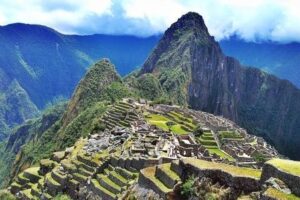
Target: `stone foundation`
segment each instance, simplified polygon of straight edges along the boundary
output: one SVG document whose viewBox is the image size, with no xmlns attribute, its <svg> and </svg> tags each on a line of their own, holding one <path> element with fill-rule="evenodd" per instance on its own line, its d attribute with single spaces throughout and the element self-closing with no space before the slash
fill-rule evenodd
<svg viewBox="0 0 300 200">
<path fill-rule="evenodd" d="M 267 180 L 272 177 L 277 178 L 283 181 L 291 190 L 295 195 L 300 196 L 300 177 L 285 172 L 275 167 L 270 164 L 266 163 L 263 168 L 261 179 L 261 182 L 265 182 Z"/>
</svg>

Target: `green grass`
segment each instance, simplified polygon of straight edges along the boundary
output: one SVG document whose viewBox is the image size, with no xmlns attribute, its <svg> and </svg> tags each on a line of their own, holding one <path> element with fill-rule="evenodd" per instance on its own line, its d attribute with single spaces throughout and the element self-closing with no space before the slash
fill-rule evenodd
<svg viewBox="0 0 300 200">
<path fill-rule="evenodd" d="M 217 147 L 217 144 L 215 140 L 205 140 L 201 138 L 197 140 L 200 141 L 198 142 L 205 146 Z"/>
<path fill-rule="evenodd" d="M 197 125 L 193 124 L 193 119 L 191 117 L 187 117 L 182 114 L 177 112 L 172 111 L 167 114 L 171 115 L 178 123 L 185 125 L 185 124 L 193 128 L 194 129 L 197 127 L 195 126 Z"/>
<path fill-rule="evenodd" d="M 97 175 L 100 181 L 100 178 L 102 180 L 112 187 L 116 189 L 117 190 L 121 191 L 121 187 L 112 181 L 106 176 L 102 174 L 99 174 Z"/>
<path fill-rule="evenodd" d="M 46 175 L 46 180 L 50 181 L 52 184 L 58 187 L 60 186 L 60 184 L 54 180 L 51 176 L 51 172 L 47 174 Z"/>
<path fill-rule="evenodd" d="M 33 185 L 31 189 L 34 191 L 39 192 L 41 191 L 38 189 L 38 184 L 37 183 Z"/>
<path fill-rule="evenodd" d="M 6 190 L 0 190 L 0 199 L 7 200 L 16 200 L 16 198 L 13 194 L 9 193 L 11 192 L 9 191 L 5 189 Z"/>
<path fill-rule="evenodd" d="M 33 199 L 33 197 L 31 193 L 31 189 L 27 189 L 22 191 L 24 195 L 30 199 Z"/>
<path fill-rule="evenodd" d="M 38 172 L 40 168 L 41 167 L 32 167 L 30 168 L 29 168 L 25 170 L 24 169 L 24 173 L 31 174 L 32 175 L 39 176 Z"/>
<path fill-rule="evenodd" d="M 180 178 L 175 172 L 171 170 L 171 163 L 166 163 L 168 164 L 163 164 L 159 166 L 168 176 L 174 180 L 180 180 Z"/>
<path fill-rule="evenodd" d="M 96 179 L 92 179 L 91 181 L 94 186 L 95 187 L 102 191 L 108 195 L 114 198 L 117 196 L 105 188 L 101 186 L 97 180 Z"/>
<path fill-rule="evenodd" d="M 53 199 L 56 200 L 71 200 L 71 198 L 67 195 L 63 194 L 59 194 Z"/>
<path fill-rule="evenodd" d="M 154 125 L 161 129 L 165 131 L 168 131 L 169 129 L 167 125 L 166 126 L 166 122 L 170 121 L 169 120 L 169 119 L 161 115 L 155 114 L 151 114 L 146 116 L 146 120 L 147 120 L 149 124 Z"/>
<path fill-rule="evenodd" d="M 235 159 L 223 151 L 217 148 L 208 148 L 209 153 L 212 154 L 214 153 L 218 155 L 222 158 L 227 159 L 230 161 L 235 161 Z"/>
<path fill-rule="evenodd" d="M 168 188 L 162 183 L 162 182 L 155 177 L 155 171 L 156 171 L 155 167 L 150 167 L 143 169 L 141 172 L 149 179 L 161 190 L 165 193 L 167 193 L 173 190 Z"/>
<path fill-rule="evenodd" d="M 171 126 L 171 131 L 179 135 L 184 135 L 189 133 L 185 130 L 183 129 L 182 129 L 181 125 L 178 124 L 176 125 Z"/>
<path fill-rule="evenodd" d="M 180 124 L 178 124 L 170 119 L 162 115 L 156 114 L 150 114 L 146 116 L 146 119 L 149 124 L 154 125 L 161 129 L 165 131 L 169 131 L 169 126 L 168 128 L 167 122 L 173 122 L 175 125 L 170 126 L 170 129 L 173 133 L 181 135 L 189 133 L 187 131 L 182 128 Z"/>
<path fill-rule="evenodd" d="M 268 188 L 265 192 L 264 194 L 270 197 L 272 197 L 276 199 L 285 200 L 300 200 L 300 198 L 292 194 L 286 194 L 273 188 Z"/>
<path fill-rule="evenodd" d="M 30 182 L 30 180 L 24 176 L 24 172 L 23 172 L 19 174 L 18 177 L 19 181 L 25 182 L 27 182 L 25 183 Z"/>
<path fill-rule="evenodd" d="M 201 144 L 205 146 L 207 148 L 211 148 L 215 149 L 219 147 L 217 147 L 217 142 L 215 140 L 211 131 L 207 131 L 205 132 L 200 136 L 196 137 L 196 141 Z"/>
<path fill-rule="evenodd" d="M 85 175 L 77 173 L 74 173 L 73 176 L 78 178 L 79 180 L 80 178 L 80 181 L 84 182 L 89 178 L 85 176 Z M 74 179 L 75 179 L 75 178 L 74 177 Z"/>
<path fill-rule="evenodd" d="M 272 165 L 281 170 L 294 175 L 299 176 L 300 176 L 300 162 L 298 161 L 287 160 L 281 159 L 273 159 L 267 162 L 267 163 Z"/>
<path fill-rule="evenodd" d="M 201 169 L 210 169 L 214 170 L 218 169 L 228 173 L 234 176 L 249 177 L 255 178 L 256 179 L 260 179 L 261 174 L 261 170 L 254 169 L 250 168 L 238 167 L 221 163 L 211 162 L 193 158 L 185 158 L 184 161 L 185 162 L 191 165 Z"/>
<path fill-rule="evenodd" d="M 220 137 L 220 139 L 224 139 L 237 140 L 243 140 L 244 138 L 240 135 L 234 131 L 219 131 Z"/>
<path fill-rule="evenodd" d="M 111 175 L 115 177 L 121 181 L 121 182 L 126 183 L 127 183 L 128 180 L 126 179 L 115 171 L 111 171 L 111 173 L 110 171 Z"/>
</svg>

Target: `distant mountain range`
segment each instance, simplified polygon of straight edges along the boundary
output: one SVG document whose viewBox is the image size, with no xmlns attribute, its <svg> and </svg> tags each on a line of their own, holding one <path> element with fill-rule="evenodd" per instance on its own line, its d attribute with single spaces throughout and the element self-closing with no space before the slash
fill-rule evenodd
<svg viewBox="0 0 300 200">
<path fill-rule="evenodd" d="M 277 148 L 283 154 L 295 159 L 300 159 L 298 148 L 300 141 L 299 133 L 300 127 L 300 90 L 288 81 L 280 79 L 258 69 L 244 66 L 237 60 L 224 54 L 218 42 L 210 35 L 202 17 L 196 13 L 189 13 L 183 16 L 168 29 L 161 38 L 140 69 L 134 71 L 124 78 L 120 76 L 111 62 L 105 59 L 93 65 L 79 82 L 69 102 L 53 108 L 37 119 L 28 121 L 11 134 L 8 142 L 0 144 L 0 169 L 0 180 L 7 176 L 9 172 L 13 177 L 28 166 L 36 164 L 40 159 L 50 157 L 53 152 L 61 150 L 71 146 L 81 137 L 87 137 L 90 133 L 105 129 L 101 118 L 112 105 L 119 100 L 126 97 L 135 98 L 142 98 L 153 100 L 153 104 L 162 103 L 166 104 L 171 103 L 223 116 L 234 121 L 249 132 L 263 137 Z M 53 84 L 57 87 L 70 80 L 73 72 L 75 77 L 81 73 L 73 71 L 73 67 L 67 64 L 63 70 L 56 65 L 59 69 L 55 71 L 46 79 L 40 79 L 41 85 L 46 84 L 44 92 L 48 93 L 47 84 L 51 85 L 49 81 L 54 77 Z M 63 63 L 61 52 L 54 41 L 56 59 Z M 52 30 L 52 34 L 62 37 L 60 46 L 70 44 L 69 40 Z M 22 69 L 30 75 L 32 81 L 39 73 Z M 77 59 L 77 63 L 89 62 L 86 56 Z M 66 47 L 64 56 L 73 56 L 77 57 Z M 81 46 L 74 39 L 72 52 Z M 86 71 L 86 67 L 80 68 L 81 65 L 77 65 L 79 70 Z M 103 47 L 105 51 L 111 52 L 110 47 Z M 33 89 L 41 87 L 40 85 L 32 84 Z M 28 97 L 34 99 L 27 90 Z M 156 38 L 147 38 L 153 42 Z M 152 48 L 149 41 L 148 48 Z M 136 51 L 136 56 L 141 52 Z M 29 44 L 35 46 L 33 42 Z"/>
<path fill-rule="evenodd" d="M 131 36 L 93 35 L 82 36 L 74 35 L 65 35 L 45 26 L 16 23 L 0 27 L 0 122 L 0 140 L 6 135 L 13 126 L 23 123 L 26 120 L 37 116 L 40 110 L 44 109 L 47 105 L 62 99 L 69 99 L 70 96 L 76 85 L 89 66 L 98 60 L 105 57 L 109 58 L 116 66 L 118 73 L 123 76 L 131 72 L 141 65 L 146 59 L 148 55 L 161 37 L 157 36 L 142 38 Z M 289 80 L 300 88 L 300 44 L 296 43 L 289 44 L 263 43 L 257 43 L 245 42 L 234 37 L 227 40 L 221 41 L 220 45 L 225 54 L 231 56 L 235 57 L 240 60 L 242 64 L 247 65 L 255 66 L 274 74 L 281 78 Z M 12 97 L 12 91 L 18 91 L 18 93 L 14 92 Z"/>
<path fill-rule="evenodd" d="M 84 36 L 68 35 L 64 35 L 54 30 L 44 26 L 21 24 L 12 24 L 6 26 L 0 27 L 0 125 L 0 140 L 13 127 L 35 116 L 39 110 L 44 109 L 48 103 L 52 103 L 62 98 L 69 98 L 76 85 L 86 71 L 89 66 L 98 60 L 105 57 L 109 58 L 115 63 L 118 70 L 121 75 L 127 74 L 135 69 L 144 62 L 148 54 L 156 43 L 160 37 L 156 36 L 145 38 L 140 38 L 132 36 L 119 36 L 97 35 Z M 19 90 L 18 95 L 15 91 L 13 97 L 10 96 L 12 90 Z"/>
<path fill-rule="evenodd" d="M 219 41 L 222 49 L 226 55 L 234 57 L 238 59 L 242 64 L 250 66 L 254 66 L 268 72 L 273 74 L 283 79 L 289 80 L 299 88 L 300 88 L 300 44 L 295 42 L 293 43 L 283 44 L 272 42 L 262 42 L 258 43 L 252 42 L 246 42 L 236 37 L 233 37 L 227 40 Z"/>
</svg>

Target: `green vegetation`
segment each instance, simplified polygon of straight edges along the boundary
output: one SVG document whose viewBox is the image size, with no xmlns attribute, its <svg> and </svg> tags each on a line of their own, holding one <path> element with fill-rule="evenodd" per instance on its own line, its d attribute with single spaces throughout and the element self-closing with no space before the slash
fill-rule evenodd
<svg viewBox="0 0 300 200">
<path fill-rule="evenodd" d="M 71 199 L 68 195 L 62 194 L 58 194 L 55 198 L 54 196 L 54 200 L 71 200 Z"/>
<path fill-rule="evenodd" d="M 140 97 L 145 98 L 150 100 L 161 99 L 161 98 L 163 95 L 163 91 L 158 80 L 154 75 L 150 74 L 145 74 L 137 79 L 135 83 L 138 90 L 138 93 Z"/>
<path fill-rule="evenodd" d="M 287 160 L 281 159 L 273 159 L 269 161 L 266 163 L 270 164 L 283 171 L 297 176 L 300 176 L 300 162 L 298 161 Z"/>
<path fill-rule="evenodd" d="M 178 117 L 176 121 L 167 115 L 153 114 L 147 114 L 145 117 L 148 123 L 156 126 L 161 129 L 165 131 L 171 131 L 177 134 L 181 135 L 188 134 L 190 129 L 185 126 L 187 126 L 192 127 L 190 128 L 196 127 L 190 120 L 191 119 L 187 118 L 185 119 L 183 115 L 180 119 Z"/>
<path fill-rule="evenodd" d="M 197 142 L 203 145 L 207 148 L 214 148 L 212 149 L 218 148 L 217 145 L 216 141 L 215 140 L 211 131 L 206 131 L 204 132 L 203 133 L 203 134 L 195 138 L 197 139 L 195 140 L 199 141 Z"/>
<path fill-rule="evenodd" d="M 102 60 L 94 65 L 80 82 L 62 118 L 61 117 L 46 124 L 49 126 L 41 130 L 36 137 L 31 136 L 29 141 L 23 147 L 20 153 L 20 157 L 16 163 L 12 173 L 14 176 L 23 168 L 36 163 L 43 158 L 48 158 L 52 152 L 61 150 L 65 148 L 73 145 L 76 140 L 83 136 L 87 136 L 91 132 L 96 131 L 100 129 L 104 129 L 104 125 L 100 121 L 101 116 L 104 114 L 109 104 L 131 95 L 128 89 L 122 84 L 121 79 L 115 71 L 114 67 L 108 60 Z M 28 129 L 35 129 L 37 124 L 28 124 Z"/>
<path fill-rule="evenodd" d="M 97 177 L 98 175 L 98 180 L 102 180 L 115 189 L 119 191 L 121 191 L 121 187 L 108 178 L 107 176 L 102 174 L 98 174 Z"/>
<path fill-rule="evenodd" d="M 143 168 L 142 173 L 149 179 L 160 189 L 164 192 L 167 193 L 173 190 L 168 188 L 160 181 L 160 180 L 155 177 L 155 173 L 156 169 L 155 167 L 149 167 L 144 169 Z"/>
<path fill-rule="evenodd" d="M 186 123 L 195 128 L 196 127 L 194 123 L 193 125 L 193 119 L 191 117 L 185 116 L 183 114 L 176 112 L 172 111 L 167 114 L 171 115 L 176 121 L 180 121 Z"/>
<path fill-rule="evenodd" d="M 182 128 L 180 124 L 177 124 L 170 119 L 165 116 L 157 114 L 150 114 L 146 116 L 146 119 L 148 123 L 156 126 L 161 129 L 165 131 L 169 131 L 170 130 L 176 134 L 187 134 L 188 132 Z M 171 123 L 176 125 L 171 125 L 169 126 L 166 124 L 170 124 L 170 122 L 173 122 Z"/>
<path fill-rule="evenodd" d="M 3 200 L 16 200 L 16 199 L 9 191 L 5 190 L 0 190 L 0 199 Z"/>
<path fill-rule="evenodd" d="M 238 140 L 243 140 L 244 138 L 236 132 L 234 131 L 219 131 L 219 135 L 221 141 L 223 139 Z"/>
<path fill-rule="evenodd" d="M 180 192 L 182 196 L 186 198 L 187 199 L 195 194 L 194 185 L 195 179 L 194 177 L 190 177 L 182 184 Z"/>
<path fill-rule="evenodd" d="M 5 87 L 5 80 L 1 79 L 0 95 L 0 141 L 6 138 L 13 131 L 12 129 L 28 120 L 36 117 L 39 115 L 39 111 L 35 105 L 30 99 L 27 92 L 22 88 L 18 81 L 14 80 L 8 83 L 7 87 Z M 4 83 L 1 82 L 4 81 Z M 1 73 L 0 77 L 1 78 Z"/>
<path fill-rule="evenodd" d="M 211 162 L 206 161 L 198 159 L 190 158 L 185 158 L 184 161 L 185 162 L 201 169 L 218 169 L 228 173 L 234 176 L 245 176 L 254 178 L 259 179 L 261 175 L 261 170 L 254 169 L 250 168 L 238 167 L 221 163 Z"/>
<path fill-rule="evenodd" d="M 284 200 L 300 200 L 300 198 L 292 194 L 287 194 L 277 190 L 273 188 L 269 188 L 265 191 L 264 195 L 277 199 Z"/>
<path fill-rule="evenodd" d="M 45 110 L 42 115 L 38 118 L 34 120 L 27 121 L 24 125 L 17 127 L 13 133 L 12 133 L 8 142 L 0 144 L 0 186 L 7 184 L 6 180 L 10 172 L 14 175 L 18 173 L 21 170 L 23 166 L 28 167 L 28 163 L 31 163 L 32 159 L 25 158 L 28 157 L 35 152 L 29 152 L 29 156 L 27 153 L 26 155 L 21 152 L 20 151 L 22 144 L 24 148 L 28 148 L 31 146 L 36 148 L 37 143 L 38 140 L 42 140 L 44 132 L 50 129 L 55 122 L 60 119 L 66 106 L 67 103 L 61 102 L 56 105 Z M 12 166 L 14 161 L 17 162 Z M 44 152 L 36 152 L 40 154 Z"/>
<path fill-rule="evenodd" d="M 94 187 L 100 190 L 110 196 L 114 198 L 116 198 L 116 195 L 111 192 L 105 188 L 101 186 L 97 180 L 96 179 L 92 179 L 91 182 Z"/>
<path fill-rule="evenodd" d="M 180 180 L 180 178 L 175 172 L 170 169 L 171 167 L 171 163 L 166 163 L 168 164 L 163 164 L 159 166 L 168 176 L 174 180 Z"/>
<path fill-rule="evenodd" d="M 223 151 L 217 148 L 208 148 L 209 153 L 211 154 L 215 153 L 216 154 L 222 158 L 227 159 L 230 161 L 235 161 L 235 160 L 234 158 Z"/>
<path fill-rule="evenodd" d="M 256 152 L 252 155 L 256 162 L 264 163 L 269 159 L 261 153 L 260 152 Z"/>
<path fill-rule="evenodd" d="M 90 133 L 102 126 L 100 121 L 99 120 L 99 119 L 104 113 L 106 111 L 107 105 L 101 102 L 97 102 L 89 107 L 83 111 L 76 117 L 66 126 L 64 130 L 62 128 L 59 132 L 59 135 L 60 141 L 57 141 L 60 148 L 65 147 L 72 146 L 77 139 L 82 136 L 86 136 Z"/>
</svg>

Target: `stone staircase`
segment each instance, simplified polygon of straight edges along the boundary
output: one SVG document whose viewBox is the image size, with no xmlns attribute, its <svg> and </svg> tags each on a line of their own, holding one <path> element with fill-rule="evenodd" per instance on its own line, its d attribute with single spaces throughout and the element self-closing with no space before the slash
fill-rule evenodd
<svg viewBox="0 0 300 200">
<path fill-rule="evenodd" d="M 137 173 L 133 172 L 121 167 L 113 166 L 110 163 L 107 167 L 94 176 L 92 180 L 91 181 L 91 188 L 94 193 L 97 194 L 104 199 L 110 200 L 117 199 L 121 197 L 123 192 L 132 184 L 136 181 Z"/>
<path fill-rule="evenodd" d="M 78 152 L 77 155 L 71 159 L 65 159 L 61 161 L 60 165 L 55 168 L 45 176 L 45 183 L 43 186 L 41 183 L 41 188 L 43 188 L 43 194 L 47 195 L 51 198 L 59 193 L 65 192 L 69 194 L 72 198 L 76 199 L 78 196 L 78 192 L 79 186 L 85 186 L 89 184 L 88 182 L 96 173 L 97 169 L 103 165 L 104 157 L 98 160 L 93 158 L 94 157 L 84 155 Z"/>
<path fill-rule="evenodd" d="M 10 189 L 13 194 L 19 193 L 19 195 L 21 198 L 26 200 L 39 199 L 39 195 L 41 194 L 41 191 L 38 186 L 39 183 L 42 178 L 42 177 L 39 173 L 40 168 L 38 167 L 32 167 L 25 170 L 17 176 L 16 180 L 11 184 L 11 189 Z"/>
<path fill-rule="evenodd" d="M 139 181 L 138 179 L 139 184 L 143 186 L 143 187 L 150 188 L 162 197 L 162 198 L 167 199 L 168 196 L 172 193 L 174 188 L 177 184 L 181 183 L 180 174 L 181 174 L 178 161 L 172 161 L 172 163 L 161 164 L 161 165 L 146 168 L 141 170 L 140 172 Z"/>
</svg>

